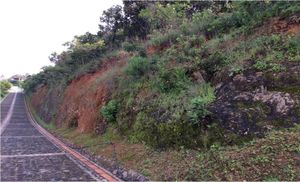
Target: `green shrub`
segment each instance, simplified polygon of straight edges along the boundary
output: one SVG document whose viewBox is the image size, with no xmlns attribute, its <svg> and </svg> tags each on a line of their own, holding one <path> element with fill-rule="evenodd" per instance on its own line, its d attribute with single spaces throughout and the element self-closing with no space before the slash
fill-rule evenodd
<svg viewBox="0 0 300 182">
<path fill-rule="evenodd" d="M 224 142 L 224 131 L 220 126 L 215 123 L 206 126 L 206 130 L 200 127 L 196 127 L 190 123 L 184 121 L 174 122 L 156 122 L 150 115 L 143 112 L 140 112 L 137 117 L 136 121 L 134 125 L 134 129 L 130 137 L 130 141 L 135 142 L 142 142 L 149 146 L 156 148 L 167 148 L 172 147 L 179 148 L 183 146 L 190 148 L 201 147 L 208 148 L 212 145 L 217 142 L 221 143 Z"/>
<path fill-rule="evenodd" d="M 131 52 L 136 51 L 137 47 L 136 44 L 128 42 L 124 42 L 122 45 L 123 49 L 128 52 Z"/>
<path fill-rule="evenodd" d="M 155 85 L 161 92 L 166 93 L 172 92 L 175 93 L 180 93 L 190 82 L 190 81 L 186 74 L 184 69 L 180 68 L 171 69 L 167 69 L 163 66 L 160 66 L 158 72 L 159 70 L 158 76 L 155 82 Z"/>
<path fill-rule="evenodd" d="M 8 91 L 11 87 L 11 83 L 7 81 L 0 81 L 0 98 L 3 98 L 8 92 Z"/>
<path fill-rule="evenodd" d="M 173 43 L 175 43 L 177 38 L 181 36 L 181 32 L 180 31 L 175 29 L 176 30 L 169 30 L 168 32 L 164 33 L 159 32 L 157 31 L 150 35 L 150 44 L 155 46 L 166 45 Z"/>
<path fill-rule="evenodd" d="M 202 61 L 204 62 L 201 62 L 201 67 L 203 67 L 208 74 L 209 76 L 213 76 L 213 74 L 219 70 L 219 69 L 225 65 L 227 64 L 225 63 L 226 59 L 225 54 L 218 51 L 216 51 L 207 58 Z"/>
<path fill-rule="evenodd" d="M 239 66 L 234 66 L 234 67 L 230 69 L 230 73 L 229 76 L 231 76 L 242 73 L 244 70 L 244 68 L 243 67 L 238 65 Z"/>
<path fill-rule="evenodd" d="M 198 34 L 196 33 L 203 32 L 208 25 L 218 17 L 210 10 L 205 10 L 198 13 L 193 14 L 192 20 L 191 33 Z"/>
<path fill-rule="evenodd" d="M 212 102 L 215 100 L 214 88 L 207 84 L 203 84 L 199 94 L 200 95 L 196 97 L 191 100 L 191 104 L 192 106 L 190 110 L 188 111 L 190 119 L 191 120 L 193 124 L 197 124 L 197 125 L 201 124 L 201 119 L 205 118 L 206 116 L 210 114 L 211 113 L 207 110 L 207 106 Z"/>
<path fill-rule="evenodd" d="M 198 132 L 192 126 L 187 124 L 183 122 L 161 123 L 156 122 L 153 118 L 144 112 L 140 112 L 137 116 L 136 121 L 134 125 L 134 133 L 131 137 L 131 140 L 136 141 L 143 142 L 147 145 L 156 148 L 163 148 L 174 147 L 187 146 L 191 147 L 197 145 L 197 141 L 194 139 Z"/>
<path fill-rule="evenodd" d="M 253 65 L 254 67 L 255 68 L 259 70 L 263 70 L 262 71 L 267 69 L 268 65 L 266 62 L 262 61 L 258 61 Z"/>
<path fill-rule="evenodd" d="M 147 59 L 143 57 L 134 57 L 129 60 L 129 64 L 126 70 L 127 75 L 128 75 L 136 79 L 137 79 L 146 73 L 146 72 L 149 68 L 149 63 Z"/>
<path fill-rule="evenodd" d="M 291 61 L 300 61 L 300 36 L 298 35 L 299 36 L 289 38 L 289 39 L 286 45 L 285 44 L 285 48 L 287 49 L 287 51 L 286 55 L 288 56 L 288 60 Z"/>
<path fill-rule="evenodd" d="M 147 52 L 145 48 L 143 47 L 138 47 L 138 55 L 142 57 L 147 57 Z"/>
<path fill-rule="evenodd" d="M 274 72 L 279 72 L 287 70 L 286 69 L 283 65 L 274 63 L 270 63 L 269 67 L 270 65 L 270 70 Z"/>
<path fill-rule="evenodd" d="M 275 63 L 272 63 L 264 61 L 258 61 L 252 66 L 255 68 L 262 71 L 266 71 L 267 70 L 275 72 L 285 71 L 286 69 L 283 65 Z"/>
<path fill-rule="evenodd" d="M 110 123 L 115 122 L 116 120 L 116 116 L 118 112 L 119 108 L 119 105 L 117 101 L 116 100 L 112 100 L 108 102 L 107 105 L 103 106 L 101 109 L 101 115 Z"/>
</svg>

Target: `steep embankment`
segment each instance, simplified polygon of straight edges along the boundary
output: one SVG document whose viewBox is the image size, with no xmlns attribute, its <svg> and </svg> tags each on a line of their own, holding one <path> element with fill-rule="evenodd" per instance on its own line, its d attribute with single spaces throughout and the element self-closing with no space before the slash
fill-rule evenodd
<svg viewBox="0 0 300 182">
<path fill-rule="evenodd" d="M 217 99 L 212 105 L 210 109 L 213 114 L 214 119 L 218 120 L 227 129 L 232 130 L 241 135 L 254 134 L 259 136 L 275 125 L 281 125 L 284 119 L 285 126 L 291 125 L 295 122 L 298 122 L 299 108 L 300 65 L 298 61 L 280 63 L 280 67 L 276 71 L 257 68 L 257 64 L 256 60 L 249 59 L 242 62 L 240 66 L 248 69 L 232 74 L 228 74 L 232 71 L 225 68 L 209 76 L 207 70 L 192 70 L 190 74 L 193 82 L 198 83 L 211 81 L 215 89 Z M 121 53 L 118 56 L 104 61 L 101 66 L 95 73 L 84 75 L 74 80 L 65 88 L 58 86 L 50 89 L 46 86 L 41 86 L 33 93 L 31 101 L 33 106 L 44 119 L 49 122 L 54 120 L 58 127 L 78 127 L 78 131 L 83 132 L 87 132 L 95 130 L 99 133 L 103 133 L 106 123 L 99 116 L 100 109 L 110 100 L 111 96 L 116 90 L 116 80 L 123 72 L 130 56 L 126 53 Z M 298 16 L 293 16 L 283 19 L 276 17 L 269 20 L 262 26 L 255 29 L 254 33 L 247 36 L 242 36 L 237 39 L 231 39 L 220 44 L 218 48 L 222 50 L 229 46 L 234 47 L 238 47 L 245 42 L 265 36 L 276 35 L 280 36 L 293 37 L 298 35 L 300 28 Z M 146 53 L 150 56 L 167 52 L 170 46 L 149 46 Z M 265 56 L 263 51 L 255 50 L 258 58 Z M 170 62 L 171 67 L 179 63 L 174 62 Z M 141 90 L 137 97 L 143 94 L 144 90 Z M 271 125 L 267 121 L 274 121 Z M 249 51 L 254 48 L 249 47 Z M 207 40 L 208 45 L 211 42 Z"/>
<path fill-rule="evenodd" d="M 47 122 L 54 121 L 58 127 L 77 127 L 79 132 L 101 132 L 101 128 L 105 127 L 106 122 L 99 118 L 99 114 L 100 110 L 107 102 L 109 100 L 113 90 L 115 89 L 114 80 L 122 74 L 127 61 L 128 55 L 125 53 L 121 53 L 118 57 L 114 57 L 104 61 L 96 72 L 92 74 L 86 74 L 77 79 L 72 81 L 64 90 L 59 89 L 58 87 L 50 90 L 45 86 L 38 88 L 31 98 L 31 104 L 43 119 Z"/>
<path fill-rule="evenodd" d="M 96 35 L 88 34 L 76 37 L 69 50 L 54 58 L 56 65 L 45 70 L 27 81 L 26 89 L 31 98 L 32 105 L 47 122 L 55 122 L 57 133 L 81 146 L 85 147 L 102 156 L 119 160 L 125 167 L 134 169 L 155 180 L 262 180 L 269 179 L 292 180 L 299 179 L 299 144 L 300 100 L 300 4 L 281 2 L 235 2 L 224 11 L 215 9 L 214 4 L 210 8 L 193 12 L 192 17 L 185 15 L 192 10 L 183 3 L 163 5 L 158 3 L 150 6 L 139 13 L 149 22 L 150 32 L 146 39 L 134 39 L 128 34 L 126 38 L 117 40 L 113 33 Z M 161 12 L 172 13 L 172 17 L 160 16 Z M 113 52 L 114 57 L 106 58 L 114 48 L 119 51 Z M 286 156 L 294 160 L 290 162 Z"/>
</svg>

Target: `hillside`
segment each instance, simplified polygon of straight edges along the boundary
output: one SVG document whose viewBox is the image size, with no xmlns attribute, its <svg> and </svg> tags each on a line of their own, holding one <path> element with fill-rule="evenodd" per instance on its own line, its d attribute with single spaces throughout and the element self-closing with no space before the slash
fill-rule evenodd
<svg viewBox="0 0 300 182">
<path fill-rule="evenodd" d="M 68 49 L 60 54 L 54 53 L 49 58 L 56 66 L 45 67 L 43 71 L 30 77 L 23 85 L 29 101 L 43 125 L 58 135 L 105 158 L 112 159 L 111 153 L 115 151 L 119 164 L 126 168 L 135 170 L 154 180 L 300 180 L 299 126 L 300 116 L 300 2 L 167 2 L 153 3 L 124 1 L 124 7 L 115 6 L 104 12 L 100 19 L 100 29 L 97 35 L 89 33 L 75 37 L 73 41 L 67 43 Z M 114 147 L 105 144 L 112 142 Z"/>
</svg>

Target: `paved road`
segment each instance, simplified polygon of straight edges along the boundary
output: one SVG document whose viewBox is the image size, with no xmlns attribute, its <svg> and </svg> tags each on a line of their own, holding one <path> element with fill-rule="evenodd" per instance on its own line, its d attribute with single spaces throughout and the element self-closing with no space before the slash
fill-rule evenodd
<svg viewBox="0 0 300 182">
<path fill-rule="evenodd" d="M 28 118 L 25 106 L 24 97 L 22 93 L 11 93 L 1 104 L 1 130 L 3 130 L 1 136 L 1 181 L 56 181 L 60 180 L 67 181 L 87 181 L 104 180 L 97 177 L 95 177 L 88 169 L 84 167 L 59 148 L 52 143 L 37 130 L 33 126 Z M 14 99 L 14 94 L 16 94 L 14 106 L 12 110 L 12 115 L 5 128 L 2 128 L 5 121 L 5 117 L 9 112 L 10 105 Z"/>
</svg>

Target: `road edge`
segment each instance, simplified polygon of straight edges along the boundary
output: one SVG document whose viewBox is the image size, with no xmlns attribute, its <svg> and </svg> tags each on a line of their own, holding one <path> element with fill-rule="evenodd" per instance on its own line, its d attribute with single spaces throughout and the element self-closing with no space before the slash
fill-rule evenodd
<svg viewBox="0 0 300 182">
<path fill-rule="evenodd" d="M 6 99 L 10 92 L 8 93 L 0 100 L 0 104 Z"/>
<path fill-rule="evenodd" d="M 6 127 L 9 122 L 9 120 L 10 120 L 13 113 L 13 111 L 17 95 L 19 92 L 13 92 L 14 95 L 13 98 L 12 102 L 7 114 L 4 119 L 0 126 L 0 134 L 1 136 L 4 131 Z"/>
<path fill-rule="evenodd" d="M 55 137 L 45 129 L 37 123 L 33 116 L 31 111 L 28 105 L 27 101 L 24 96 L 24 98 L 26 111 L 29 119 L 33 126 L 50 141 L 53 143 L 68 154 L 72 156 L 74 158 L 78 160 L 87 167 L 94 172 L 104 178 L 108 181 L 123 181 L 117 177 L 107 170 L 97 164 L 81 154 L 75 150 L 70 148 L 61 141 Z"/>
</svg>

